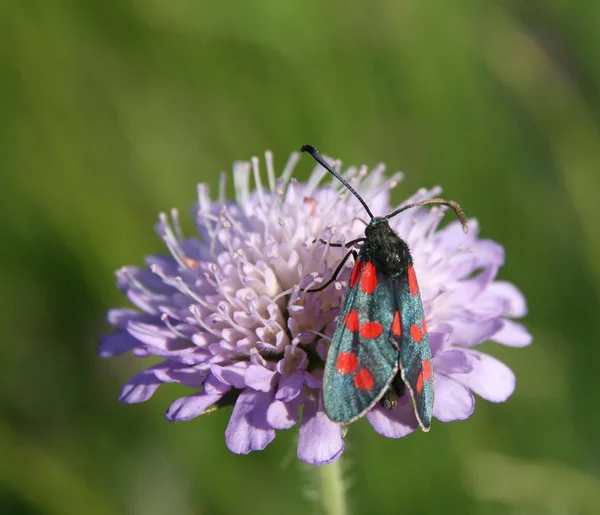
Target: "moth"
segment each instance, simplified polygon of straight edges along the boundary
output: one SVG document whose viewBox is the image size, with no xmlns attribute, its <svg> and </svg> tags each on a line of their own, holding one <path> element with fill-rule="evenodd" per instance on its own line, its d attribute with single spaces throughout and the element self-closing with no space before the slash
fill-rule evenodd
<svg viewBox="0 0 600 515">
<path fill-rule="evenodd" d="M 379 402 L 385 409 L 393 409 L 407 388 L 410 393 L 419 425 L 426 431 L 430 429 L 434 400 L 434 380 L 431 350 L 424 311 L 412 257 L 407 243 L 395 233 L 389 224 L 389 219 L 409 209 L 431 204 L 447 205 L 454 210 L 466 234 L 468 227 L 464 213 L 457 202 L 434 198 L 402 206 L 386 216 L 374 216 L 367 204 L 348 182 L 326 162 L 315 147 L 305 144 L 301 150 L 309 153 L 318 163 L 332 174 L 359 200 L 370 218 L 363 237 L 352 240 L 343 246 L 350 249 L 328 281 L 310 292 L 322 291 L 334 282 L 350 255 L 355 260 L 346 295 L 326 359 L 323 384 L 323 403 L 326 414 L 335 423 L 348 424 L 363 416 Z"/>
</svg>

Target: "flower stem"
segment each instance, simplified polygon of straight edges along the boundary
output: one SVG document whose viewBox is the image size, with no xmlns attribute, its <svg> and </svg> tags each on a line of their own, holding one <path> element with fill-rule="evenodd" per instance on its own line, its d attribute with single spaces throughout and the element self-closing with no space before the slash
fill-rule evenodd
<svg viewBox="0 0 600 515">
<path fill-rule="evenodd" d="M 341 459 L 337 459 L 333 463 L 319 467 L 320 475 L 320 492 L 321 490 L 320 500 L 326 515 L 348 515 L 347 509 L 344 485 L 341 467 Z"/>
</svg>

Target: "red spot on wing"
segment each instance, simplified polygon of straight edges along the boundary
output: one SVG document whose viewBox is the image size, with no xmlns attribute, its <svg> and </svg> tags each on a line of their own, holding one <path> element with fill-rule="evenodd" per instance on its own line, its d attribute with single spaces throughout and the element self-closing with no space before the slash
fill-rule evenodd
<svg viewBox="0 0 600 515">
<path fill-rule="evenodd" d="M 423 315 L 422 322 L 422 331 L 424 334 L 427 333 L 427 326 L 425 317 Z"/>
<path fill-rule="evenodd" d="M 415 343 L 420 343 L 423 335 L 421 330 L 416 324 L 412 324 L 410 329 L 410 333 L 412 338 Z"/>
<path fill-rule="evenodd" d="M 351 310 L 345 315 L 344 320 L 344 324 L 351 332 L 355 332 L 359 326 L 359 319 L 358 314 L 356 310 Z"/>
<path fill-rule="evenodd" d="M 412 296 L 416 296 L 417 295 L 419 290 L 416 275 L 414 269 L 412 265 L 409 265 L 407 271 L 408 275 L 408 279 L 410 290 Z"/>
<path fill-rule="evenodd" d="M 355 287 L 358 282 L 358 281 L 362 274 L 363 262 L 359 258 L 356 262 L 351 274 L 350 285 L 351 287 Z"/>
<path fill-rule="evenodd" d="M 354 383 L 357 388 L 361 390 L 365 390 L 369 391 L 373 388 L 374 384 L 374 380 L 371 374 L 368 369 L 361 369 L 354 377 Z"/>
<path fill-rule="evenodd" d="M 392 327 L 392 332 L 396 337 L 401 338 L 402 336 L 402 330 L 401 317 L 399 311 L 396 311 L 393 322 Z"/>
<path fill-rule="evenodd" d="M 350 374 L 356 371 L 358 367 L 358 359 L 356 355 L 352 353 L 347 352 L 340 353 L 336 362 L 336 368 L 338 372 L 345 375 Z"/>
<path fill-rule="evenodd" d="M 365 338 L 372 339 L 379 337 L 383 333 L 383 328 L 381 324 L 377 322 L 364 322 L 360 327 L 360 335 Z"/>
<path fill-rule="evenodd" d="M 364 293 L 369 294 L 373 294 L 377 286 L 378 281 L 377 276 L 376 267 L 371 262 L 367 262 L 363 270 L 361 282 L 361 288 Z"/>
<path fill-rule="evenodd" d="M 420 394 L 422 392 L 423 388 L 423 372 L 420 372 L 417 380 L 416 389 L 418 394 Z"/>
<path fill-rule="evenodd" d="M 423 380 L 428 382 L 431 377 L 432 370 L 431 361 L 427 359 L 423 359 Z"/>
</svg>

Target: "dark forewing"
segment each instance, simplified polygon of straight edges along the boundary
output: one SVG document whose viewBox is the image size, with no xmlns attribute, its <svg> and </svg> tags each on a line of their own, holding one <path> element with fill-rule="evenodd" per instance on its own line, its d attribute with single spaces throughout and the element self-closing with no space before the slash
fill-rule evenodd
<svg viewBox="0 0 600 515">
<path fill-rule="evenodd" d="M 410 390 L 419 424 L 426 431 L 430 429 L 433 408 L 434 392 L 434 383 L 431 351 L 419 288 L 413 266 L 409 265 L 406 273 L 394 280 L 395 304 L 393 310 L 394 318 L 390 334 L 390 341 L 400 350 L 400 367 L 403 380 Z"/>
<path fill-rule="evenodd" d="M 395 346 L 389 344 L 388 338 L 392 324 L 395 300 L 390 279 L 377 271 L 367 252 L 362 250 L 353 270 L 347 294 L 329 350 L 325 368 L 323 394 L 324 407 L 328 416 L 333 422 L 348 423 L 364 415 L 386 392 L 398 370 L 399 352 Z"/>
</svg>

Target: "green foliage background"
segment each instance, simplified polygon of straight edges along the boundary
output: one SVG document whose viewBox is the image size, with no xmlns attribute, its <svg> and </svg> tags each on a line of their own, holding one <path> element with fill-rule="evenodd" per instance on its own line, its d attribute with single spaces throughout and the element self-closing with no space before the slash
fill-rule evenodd
<svg viewBox="0 0 600 515">
<path fill-rule="evenodd" d="M 125 303 L 114 285 L 113 271 L 124 264 L 141 264 L 144 255 L 163 250 L 152 229 L 158 212 L 177 206 L 185 214 L 194 201 L 196 182 L 216 183 L 217 171 L 230 169 L 231 162 L 273 150 L 279 166 L 303 143 L 312 143 L 349 164 L 385 162 L 408 173 L 394 200 L 398 201 L 421 186 L 443 185 L 446 197 L 460 200 L 467 213 L 480 219 L 483 235 L 505 244 L 508 260 L 500 275 L 521 287 L 528 298 L 534 345 L 525 349 L 493 348 L 493 352 L 518 373 L 515 396 L 500 406 L 479 400 L 475 415 L 465 422 L 434 425 L 433 430 L 393 442 L 376 435 L 364 420 L 351 427 L 345 455 L 352 513 L 592 514 L 600 512 L 599 305 L 600 277 L 600 97 L 600 3 L 589 1 L 414 0 L 359 2 L 300 0 L 251 2 L 36 0 L 5 3 L 0 10 L 0 317 L 2 332 L 0 363 L 0 512 L 10 514 L 145 514 L 313 513 L 320 508 L 308 495 L 317 489 L 315 469 L 299 464 L 295 456 L 296 429 L 281 433 L 264 452 L 239 457 L 226 450 L 223 434 L 230 413 L 222 412 L 187 423 L 167 424 L 162 412 L 184 389 L 169 384 L 144 405 L 122 406 L 116 401 L 122 383 L 145 364 L 130 356 L 104 362 L 95 355 L 96 340 L 106 329 L 105 310 Z M 297 175 L 304 178 L 314 163 L 304 158 Z"/>
</svg>

